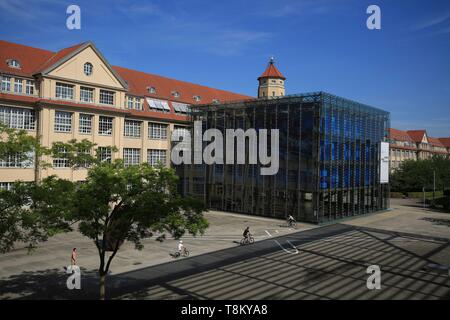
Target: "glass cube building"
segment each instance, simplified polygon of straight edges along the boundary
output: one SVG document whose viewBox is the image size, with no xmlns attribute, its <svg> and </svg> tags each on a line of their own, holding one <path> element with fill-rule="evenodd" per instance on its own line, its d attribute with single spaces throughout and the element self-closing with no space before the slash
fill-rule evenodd
<svg viewBox="0 0 450 320">
<path fill-rule="evenodd" d="M 260 175 L 260 164 L 222 164 L 205 164 L 179 165 L 176 169 L 181 178 L 180 188 L 182 193 L 203 199 L 207 207 L 212 209 L 272 217 L 283 218 L 290 214 L 298 221 L 321 223 L 352 216 L 383 210 L 389 208 L 389 184 L 380 182 L 380 143 L 388 140 L 388 129 L 390 125 L 390 116 L 388 112 L 369 106 L 322 92 L 317 92 L 270 99 L 263 99 L 217 104 L 193 106 L 191 112 L 192 122 L 201 120 L 203 131 L 212 128 L 217 129 L 225 135 L 226 129 L 269 129 L 268 141 L 270 142 L 270 129 L 279 129 L 279 171 L 273 175 Z M 202 142 L 204 147 L 210 142 Z"/>
</svg>

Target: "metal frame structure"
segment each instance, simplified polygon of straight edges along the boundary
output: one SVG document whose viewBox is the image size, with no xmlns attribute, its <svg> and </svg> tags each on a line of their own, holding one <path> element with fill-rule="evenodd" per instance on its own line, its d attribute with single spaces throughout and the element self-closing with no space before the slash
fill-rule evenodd
<svg viewBox="0 0 450 320">
<path fill-rule="evenodd" d="M 271 99 L 248 100 L 228 103 L 192 106 L 191 115 L 192 123 L 197 120 L 202 120 L 203 130 L 214 128 L 224 133 L 226 129 L 274 129 L 279 129 L 279 172 L 272 176 L 260 176 L 260 165 L 241 164 L 185 165 L 175 167 L 181 178 L 180 188 L 184 194 L 203 198 L 207 207 L 226 211 L 283 218 L 290 214 L 300 221 L 321 223 L 352 216 L 387 209 L 389 205 L 389 185 L 380 183 L 379 177 L 380 151 L 380 142 L 387 141 L 390 116 L 388 112 L 323 92 L 316 92 Z"/>
</svg>

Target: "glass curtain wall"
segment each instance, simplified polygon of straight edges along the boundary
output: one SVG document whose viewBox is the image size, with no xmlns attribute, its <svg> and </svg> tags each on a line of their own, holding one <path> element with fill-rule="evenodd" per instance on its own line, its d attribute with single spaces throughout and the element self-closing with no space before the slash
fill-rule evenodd
<svg viewBox="0 0 450 320">
<path fill-rule="evenodd" d="M 318 223 L 389 208 L 389 185 L 379 183 L 379 143 L 386 140 L 389 126 L 389 116 L 387 112 L 328 94 L 321 92 L 272 99 L 243 101 L 219 105 L 215 104 L 191 107 L 192 122 L 202 120 L 202 130 L 213 128 L 221 131 L 225 141 L 226 129 L 241 129 L 245 131 L 249 129 L 268 129 L 267 141 L 270 142 L 270 129 L 279 129 L 279 170 L 275 175 L 260 175 L 261 164 L 249 164 L 248 154 L 249 146 L 246 139 L 245 164 L 237 164 L 237 150 L 235 150 L 235 164 L 211 164 L 183 165 L 175 167 L 181 178 L 180 189 L 184 194 L 202 198 L 208 207 L 212 209 L 282 218 L 290 214 L 298 220 Z M 203 141 L 203 148 L 210 143 Z M 224 148 L 224 160 L 227 155 Z"/>
</svg>

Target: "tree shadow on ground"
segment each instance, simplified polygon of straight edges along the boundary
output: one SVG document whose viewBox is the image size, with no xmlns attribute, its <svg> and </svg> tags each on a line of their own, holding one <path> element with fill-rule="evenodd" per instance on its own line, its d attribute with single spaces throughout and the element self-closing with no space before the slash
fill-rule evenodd
<svg viewBox="0 0 450 320">
<path fill-rule="evenodd" d="M 425 217 L 420 219 L 426 221 L 430 222 L 435 225 L 441 225 L 445 226 L 450 227 L 450 219 L 446 219 L 432 218 Z"/>
<path fill-rule="evenodd" d="M 88 270 L 81 268 L 81 289 L 68 290 L 66 282 L 70 276 L 64 268 L 58 269 L 50 269 L 35 271 L 29 271 L 7 277 L 0 279 L 0 300 L 15 299 L 44 299 L 98 299 L 98 277 L 96 271 L 92 270 Z"/>
</svg>

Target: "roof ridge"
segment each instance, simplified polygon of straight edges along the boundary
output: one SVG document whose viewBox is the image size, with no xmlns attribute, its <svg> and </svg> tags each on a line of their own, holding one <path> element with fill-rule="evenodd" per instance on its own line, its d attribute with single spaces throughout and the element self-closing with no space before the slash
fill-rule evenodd
<svg viewBox="0 0 450 320">
<path fill-rule="evenodd" d="M 37 68 L 36 72 L 41 72 L 44 66 L 48 66 L 51 61 L 60 53 L 65 50 L 69 50 L 79 47 L 89 42 L 83 42 L 72 46 L 63 48 L 55 52 L 53 52 L 53 55 L 47 60 Z M 66 54 L 64 55 L 54 62 L 52 63 L 55 63 L 65 57 L 68 54 Z"/>
<path fill-rule="evenodd" d="M 125 67 L 113 65 L 112 67 L 115 68 L 119 68 L 134 72 L 137 72 L 145 75 L 162 78 L 167 80 L 180 82 L 186 84 L 193 85 L 204 88 L 209 89 L 216 90 L 221 92 L 234 94 L 239 95 L 246 96 L 248 95 L 236 93 L 228 90 L 226 90 L 215 88 L 208 86 L 184 80 L 181 80 L 160 75 L 143 71 L 139 70 L 132 69 Z M 254 98 L 255 97 L 247 96 L 250 98 Z"/>
<path fill-rule="evenodd" d="M 50 50 L 36 47 L 31 46 L 18 43 L 5 40 L 0 39 L 0 42 L 8 43 L 9 44 L 24 47 L 36 50 L 44 51 L 48 53 L 55 53 L 55 52 Z"/>
</svg>

